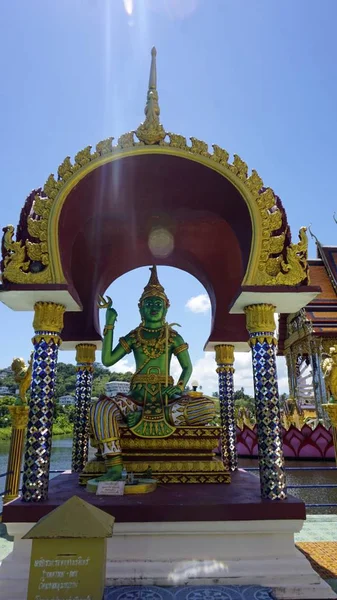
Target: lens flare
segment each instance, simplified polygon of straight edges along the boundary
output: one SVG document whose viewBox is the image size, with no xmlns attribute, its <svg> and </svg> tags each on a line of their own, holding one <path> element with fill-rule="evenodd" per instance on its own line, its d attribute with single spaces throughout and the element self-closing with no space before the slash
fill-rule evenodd
<svg viewBox="0 0 337 600">
<path fill-rule="evenodd" d="M 133 0 L 123 0 L 125 10 L 128 16 L 131 16 L 133 12 Z"/>
<path fill-rule="evenodd" d="M 166 228 L 153 228 L 149 236 L 148 243 L 149 247 L 152 253 L 155 257 L 166 257 L 170 255 L 173 250 L 174 246 L 174 240 L 173 236 Z"/>
</svg>

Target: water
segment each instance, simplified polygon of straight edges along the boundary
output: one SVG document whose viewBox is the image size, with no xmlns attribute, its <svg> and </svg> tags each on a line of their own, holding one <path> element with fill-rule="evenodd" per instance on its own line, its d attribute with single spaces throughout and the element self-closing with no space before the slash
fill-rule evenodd
<svg viewBox="0 0 337 600">
<path fill-rule="evenodd" d="M 67 436 L 54 436 L 52 444 L 51 467 L 51 470 L 66 470 L 71 468 L 71 458 L 72 438 Z M 0 441 L 0 474 L 7 472 L 7 464 L 10 441 Z M 5 490 L 5 484 L 6 478 L 2 477 L 0 480 L 0 494 Z M 2 509 L 2 501 L 0 498 L 0 512 Z M 51 478 L 56 476 L 58 474 L 51 474 Z"/>
<path fill-rule="evenodd" d="M 328 483 L 337 485 L 337 471 L 323 471 L 319 472 L 300 470 L 302 471 L 287 471 L 287 485 L 320 484 Z M 67 436 L 56 436 L 53 438 L 51 462 L 51 470 L 65 470 L 71 468 L 71 456 L 72 438 Z M 289 493 L 300 498 L 307 503 L 337 503 L 337 487 L 335 488 L 301 489 L 290 489 Z M 334 461 L 286 461 L 286 467 L 331 467 L 335 466 Z M 6 472 L 9 447 L 9 441 L 0 441 L 0 473 Z M 337 514 L 337 507 L 331 507 L 327 508 L 308 508 L 307 512 L 311 514 Z M 257 459 L 246 459 L 239 459 L 239 467 L 257 467 L 258 463 Z M 5 477 L 0 479 L 0 493 L 4 492 L 5 481 Z M 252 473 L 258 476 L 258 470 Z M 51 477 L 57 476 L 53 473 Z"/>
<path fill-rule="evenodd" d="M 323 471 L 307 471 L 303 469 L 299 471 L 287 471 L 287 486 L 308 484 L 312 485 L 323 484 L 333 484 L 337 485 L 337 470 Z M 325 504 L 332 503 L 337 504 L 337 488 L 332 488 L 300 489 L 292 488 L 288 490 L 288 493 L 303 500 L 307 504 Z M 325 467 L 335 467 L 335 461 L 300 461 L 286 460 L 286 468 L 297 467 L 301 468 L 306 467 L 320 468 Z M 317 508 L 311 507 L 307 507 L 307 514 L 337 514 L 337 506 L 333 507 L 321 507 Z M 245 459 L 239 459 L 239 467 L 258 467 L 258 459 Z M 258 476 L 258 470 L 251 473 Z"/>
</svg>

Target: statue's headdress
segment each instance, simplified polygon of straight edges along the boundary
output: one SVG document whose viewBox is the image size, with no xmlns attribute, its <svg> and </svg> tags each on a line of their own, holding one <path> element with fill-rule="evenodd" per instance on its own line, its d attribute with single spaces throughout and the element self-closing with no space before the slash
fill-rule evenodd
<svg viewBox="0 0 337 600">
<path fill-rule="evenodd" d="M 150 278 L 148 283 L 145 287 L 141 297 L 139 301 L 139 307 L 145 298 L 152 297 L 156 296 L 161 298 L 165 301 L 167 309 L 170 305 L 169 300 L 162 285 L 160 283 L 158 279 L 157 270 L 155 265 L 150 268 L 151 273 Z"/>
</svg>

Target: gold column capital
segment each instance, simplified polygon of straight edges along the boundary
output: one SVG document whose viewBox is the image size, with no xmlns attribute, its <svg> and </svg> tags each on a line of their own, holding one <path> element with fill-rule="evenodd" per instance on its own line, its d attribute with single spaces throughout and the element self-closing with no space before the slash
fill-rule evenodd
<svg viewBox="0 0 337 600">
<path fill-rule="evenodd" d="M 50 302 L 45 302 L 37 302 L 34 307 L 34 315 L 33 326 L 35 331 L 38 332 L 44 331 L 56 333 L 60 333 L 63 328 L 63 319 L 65 308 L 63 305 L 57 304 Z"/>
<path fill-rule="evenodd" d="M 76 346 L 76 362 L 82 364 L 92 365 L 95 361 L 95 357 L 96 345 L 94 344 L 79 344 L 77 345 Z"/>
<path fill-rule="evenodd" d="M 233 363 L 234 365 L 234 346 L 226 344 L 220 344 L 215 346 L 215 359 L 218 365 L 217 372 L 225 371 L 229 371 L 234 372 Z"/>
<path fill-rule="evenodd" d="M 12 424 L 12 428 L 19 429 L 25 429 L 27 425 L 28 421 L 29 407 L 26 405 L 11 405 L 13 406 L 8 406 L 8 410 L 11 416 Z"/>
<path fill-rule="evenodd" d="M 276 327 L 274 318 L 275 306 L 270 304 L 256 304 L 247 306 L 244 310 L 246 315 L 246 326 L 251 338 L 251 343 L 255 343 L 256 339 L 261 342 L 266 339 L 270 343 L 276 343 L 276 340 L 273 335 Z"/>
</svg>

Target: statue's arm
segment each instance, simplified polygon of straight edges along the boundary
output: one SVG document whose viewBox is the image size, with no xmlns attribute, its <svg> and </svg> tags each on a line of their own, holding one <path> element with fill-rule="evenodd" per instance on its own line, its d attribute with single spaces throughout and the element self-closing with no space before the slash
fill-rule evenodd
<svg viewBox="0 0 337 600">
<path fill-rule="evenodd" d="M 108 331 L 104 337 L 103 341 L 102 352 L 102 362 L 104 366 L 109 367 L 115 364 L 120 360 L 128 353 L 123 346 L 119 342 L 114 349 L 112 348 L 113 344 L 113 331 Z"/>
<path fill-rule="evenodd" d="M 117 316 L 117 312 L 112 308 L 108 308 L 106 312 L 106 324 L 104 328 L 103 334 L 102 357 L 102 362 L 104 366 L 109 367 L 115 364 L 124 357 L 124 356 L 132 351 L 131 344 L 131 340 L 129 339 L 129 335 L 124 338 L 120 338 L 119 342 L 113 350 L 114 329 Z"/>
<path fill-rule="evenodd" d="M 173 354 L 175 354 L 182 369 L 182 371 L 177 385 L 183 392 L 191 376 L 193 370 L 191 361 L 188 349 L 188 344 L 186 344 L 181 336 L 177 334 L 174 340 Z"/>
</svg>

